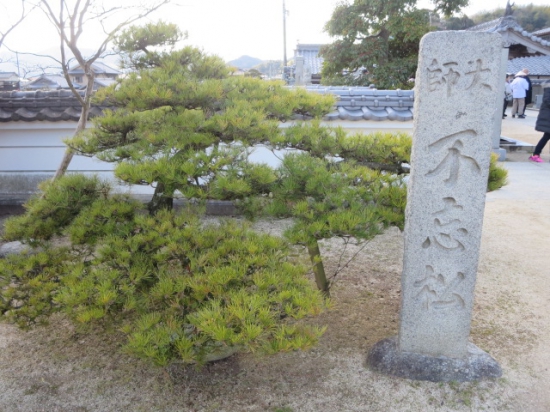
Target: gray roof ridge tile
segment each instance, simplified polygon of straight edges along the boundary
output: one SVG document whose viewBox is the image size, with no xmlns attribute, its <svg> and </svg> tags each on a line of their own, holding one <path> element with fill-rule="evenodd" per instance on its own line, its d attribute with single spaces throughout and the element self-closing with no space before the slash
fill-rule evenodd
<svg viewBox="0 0 550 412">
<path fill-rule="evenodd" d="M 327 86 L 307 86 L 307 90 L 322 94 L 333 94 L 337 99 L 333 112 L 327 114 L 324 120 L 395 120 L 402 121 L 412 119 L 412 109 L 414 102 L 414 90 L 379 90 L 367 87 Z M 43 121 L 78 120 L 81 112 L 79 103 L 70 90 L 57 90 L 53 91 L 22 91 L 0 92 L 0 122 L 19 121 Z M 89 118 L 100 116 L 107 105 L 93 105 L 89 114 Z M 300 120 L 305 118 L 299 115 Z"/>
</svg>

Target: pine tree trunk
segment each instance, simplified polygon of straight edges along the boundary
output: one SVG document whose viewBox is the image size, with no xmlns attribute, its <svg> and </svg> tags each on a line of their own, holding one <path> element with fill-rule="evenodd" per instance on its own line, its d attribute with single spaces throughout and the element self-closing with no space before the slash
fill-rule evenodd
<svg viewBox="0 0 550 412">
<path fill-rule="evenodd" d="M 160 210 L 164 209 L 169 210 L 173 210 L 173 199 L 174 189 L 170 188 L 163 183 L 158 182 L 151 200 L 147 205 L 150 215 L 154 215 Z"/>
<path fill-rule="evenodd" d="M 313 267 L 316 282 L 318 289 L 322 292 L 325 297 L 330 297 L 329 287 L 329 283 L 326 277 L 324 266 L 322 260 L 318 243 L 317 239 L 311 239 L 307 247 Z"/>
</svg>

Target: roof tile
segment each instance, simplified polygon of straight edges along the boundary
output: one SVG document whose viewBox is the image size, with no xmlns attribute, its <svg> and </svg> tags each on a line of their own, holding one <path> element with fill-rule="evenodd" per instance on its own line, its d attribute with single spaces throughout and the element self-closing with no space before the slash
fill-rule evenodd
<svg viewBox="0 0 550 412">
<path fill-rule="evenodd" d="M 412 109 L 414 102 L 414 92 L 410 90 L 378 90 L 366 87 L 341 87 L 307 86 L 307 90 L 322 94 L 334 94 L 337 98 L 334 111 L 325 116 L 325 120 L 388 120 L 403 121 L 412 119 Z M 53 91 L 0 92 L 0 122 L 21 121 L 29 122 L 36 121 L 78 121 L 81 111 L 79 101 L 67 90 L 57 90 Z M 102 111 L 106 106 L 93 106 L 89 114 L 89 118 L 101 115 Z"/>
</svg>

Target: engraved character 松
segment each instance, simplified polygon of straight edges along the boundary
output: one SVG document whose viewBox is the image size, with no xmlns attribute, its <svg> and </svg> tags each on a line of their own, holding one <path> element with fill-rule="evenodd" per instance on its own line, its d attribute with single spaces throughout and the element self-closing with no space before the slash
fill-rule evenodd
<svg viewBox="0 0 550 412">
<path fill-rule="evenodd" d="M 461 272 L 457 272 L 455 276 L 445 276 L 441 273 L 437 273 L 431 265 L 426 265 L 426 272 L 424 278 L 413 283 L 415 287 L 420 289 L 416 296 L 420 299 L 425 310 L 436 309 L 434 310 L 448 309 L 452 309 L 456 308 L 461 309 L 465 307 L 465 303 L 464 299 L 457 289 L 461 283 L 465 278 L 465 274 Z"/>
</svg>

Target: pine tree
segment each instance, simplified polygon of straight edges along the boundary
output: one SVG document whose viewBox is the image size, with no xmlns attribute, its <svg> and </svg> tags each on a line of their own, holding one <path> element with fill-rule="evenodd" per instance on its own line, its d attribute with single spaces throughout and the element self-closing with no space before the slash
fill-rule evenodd
<svg viewBox="0 0 550 412">
<path fill-rule="evenodd" d="M 409 160 L 410 137 L 403 135 L 348 136 L 342 130 L 322 126 L 317 119 L 331 110 L 334 103 L 333 97 L 284 87 L 282 83 L 243 77 L 232 77 L 221 60 L 191 47 L 155 58 L 155 65 L 151 65 L 99 94 L 97 98 L 109 101 L 116 109 L 95 120 L 95 129 L 66 142 L 76 152 L 116 163 L 115 176 L 129 183 L 155 185 L 155 192 L 149 204 L 150 214 L 172 208 L 174 196 L 181 196 L 187 200 L 204 201 L 211 199 L 235 201 L 247 215 L 256 217 L 267 214 L 294 217 L 297 225 L 288 234 L 290 240 L 308 247 L 319 288 L 328 294 L 329 283 L 325 276 L 317 241 L 326 237 L 340 236 L 346 239 L 369 239 L 390 224 L 401 225 L 405 199 L 405 188 L 400 181 L 403 171 L 400 164 Z M 258 145 L 288 152 L 278 169 L 250 162 L 247 155 Z M 126 46 L 141 43 L 125 32 Z M 293 120 L 296 124 L 286 128 L 279 127 L 280 123 Z M 147 52 L 141 58 L 147 60 Z"/>
</svg>

